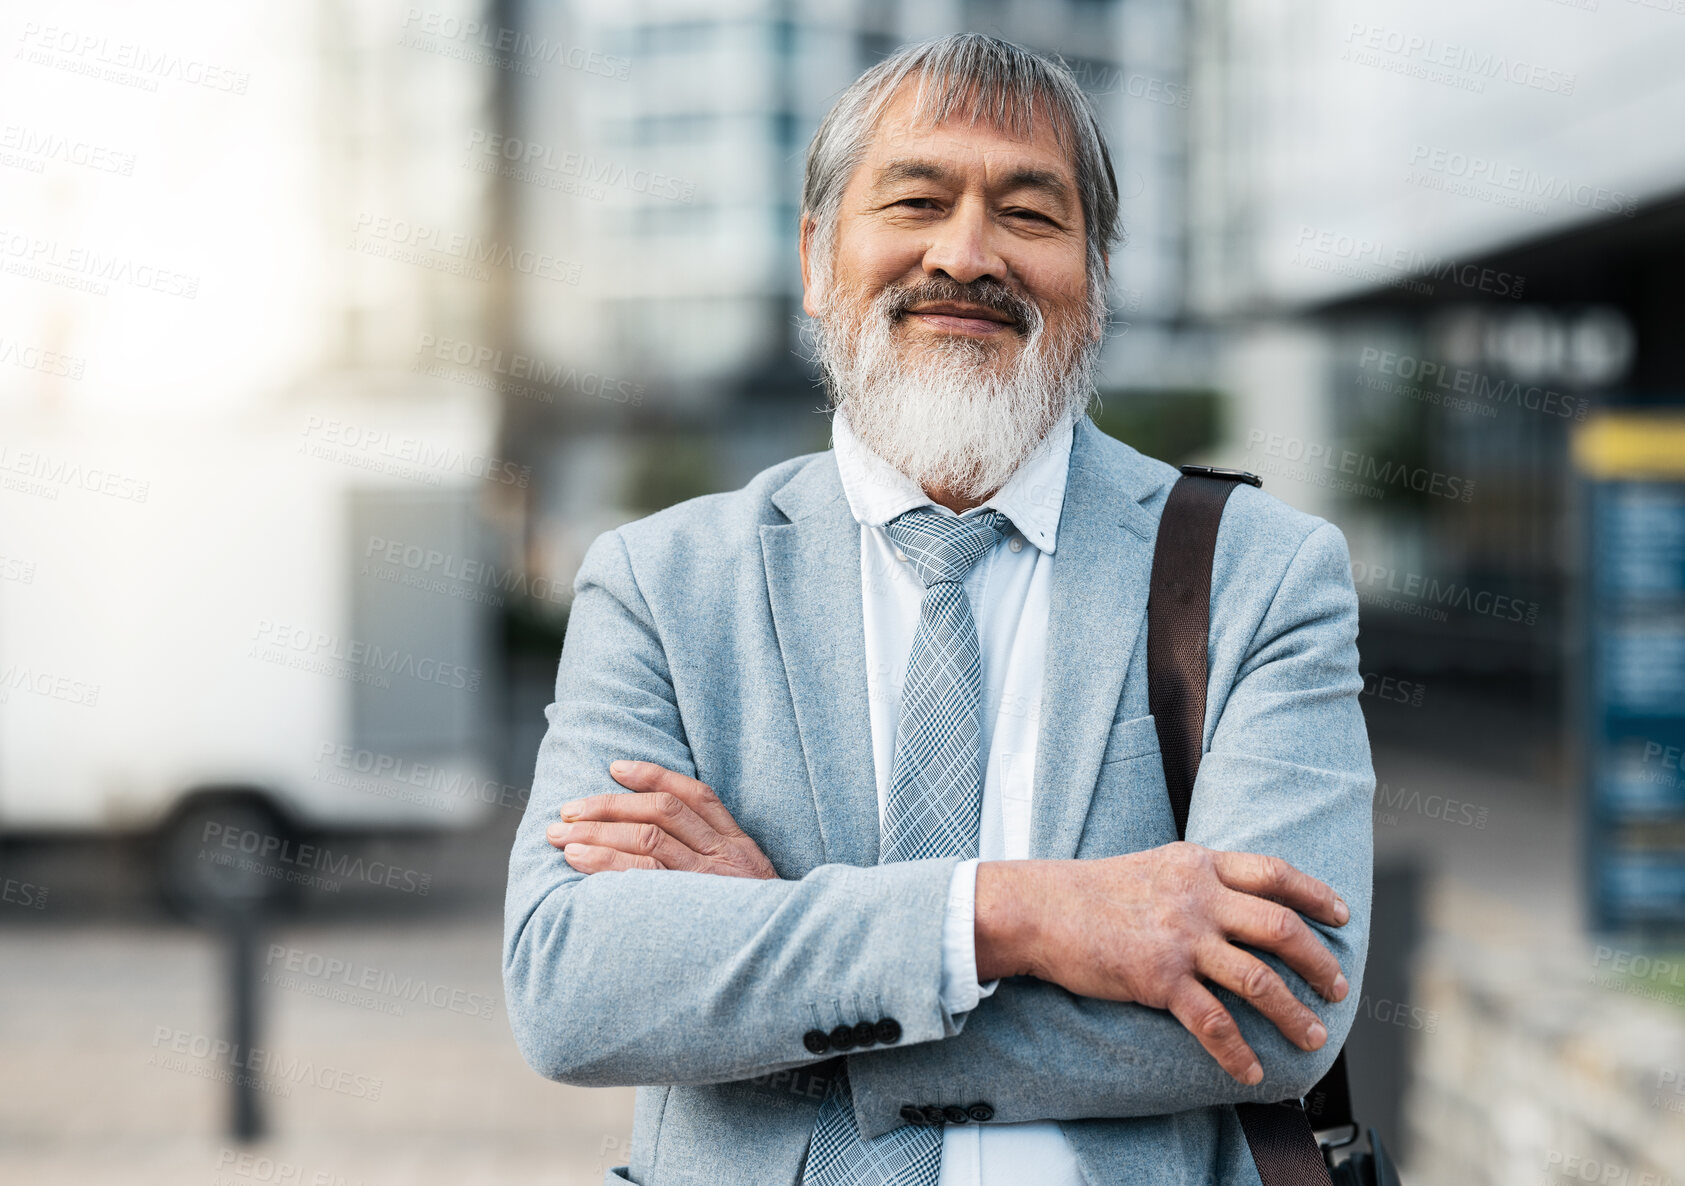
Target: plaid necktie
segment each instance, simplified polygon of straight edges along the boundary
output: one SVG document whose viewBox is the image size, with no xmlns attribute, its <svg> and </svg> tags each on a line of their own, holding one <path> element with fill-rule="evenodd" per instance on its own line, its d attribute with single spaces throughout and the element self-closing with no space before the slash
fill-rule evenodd
<svg viewBox="0 0 1685 1186">
<path fill-rule="evenodd" d="M 982 794 L 980 729 L 981 657 L 977 628 L 961 581 L 970 568 L 1013 527 L 1006 515 L 991 509 L 969 517 L 954 517 L 928 506 L 912 509 L 884 526 L 925 585 L 919 624 L 910 653 L 902 695 L 895 756 L 880 844 L 879 864 L 933 857 L 976 857 Z M 802 1186 L 936 1186 L 941 1165 L 942 1127 L 902 1125 L 870 1141 L 862 1140 L 855 1117 L 845 1058 L 840 1063 L 818 1113 Z"/>
</svg>

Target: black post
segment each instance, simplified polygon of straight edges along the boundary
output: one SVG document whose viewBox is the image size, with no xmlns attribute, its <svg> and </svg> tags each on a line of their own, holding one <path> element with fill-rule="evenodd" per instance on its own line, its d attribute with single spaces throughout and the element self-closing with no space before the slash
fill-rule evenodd
<svg viewBox="0 0 1685 1186">
<path fill-rule="evenodd" d="M 257 1040 L 257 956 L 261 927 L 261 912 L 254 908 L 230 910 L 223 925 L 228 976 L 227 1016 L 230 1030 L 228 1036 L 235 1063 L 231 1086 L 231 1135 L 236 1142 L 252 1143 L 263 1135 L 263 1123 L 258 1100 L 262 1069 L 250 1057 Z"/>
<path fill-rule="evenodd" d="M 1420 939 L 1423 869 L 1412 861 L 1379 864 L 1375 870 L 1368 953 L 1359 1012 L 1347 1041 L 1354 1112 L 1361 1123 L 1377 1129 L 1390 1154 L 1397 1160 L 1408 1161 L 1409 1145 L 1403 1111 L 1413 1052 L 1419 1035 L 1433 1020 L 1414 995 L 1412 969 Z"/>
</svg>

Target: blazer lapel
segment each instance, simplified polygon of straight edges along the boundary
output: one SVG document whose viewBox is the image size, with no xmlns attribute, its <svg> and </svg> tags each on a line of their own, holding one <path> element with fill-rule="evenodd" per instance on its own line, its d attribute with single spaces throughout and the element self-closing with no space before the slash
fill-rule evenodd
<svg viewBox="0 0 1685 1186">
<path fill-rule="evenodd" d="M 877 865 L 879 846 L 878 803 L 867 694 L 859 531 L 844 495 L 834 455 L 827 451 L 807 464 L 770 498 L 791 522 L 760 526 L 766 580 L 776 635 L 782 656 L 827 861 L 862 866 Z"/>
<path fill-rule="evenodd" d="M 1034 786 L 1029 854 L 1032 859 L 1071 859 L 1076 854 L 1137 635 L 1143 630 L 1157 521 L 1139 503 L 1165 484 L 1132 450 L 1121 451 L 1086 416 L 1077 423 L 1056 543 Z"/>
</svg>

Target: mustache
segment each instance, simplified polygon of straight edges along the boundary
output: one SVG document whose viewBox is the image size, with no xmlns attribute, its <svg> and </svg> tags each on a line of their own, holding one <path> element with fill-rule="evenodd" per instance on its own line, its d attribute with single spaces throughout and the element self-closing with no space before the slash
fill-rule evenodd
<svg viewBox="0 0 1685 1186">
<path fill-rule="evenodd" d="M 944 276 L 932 276 L 914 284 L 886 290 L 882 297 L 884 314 L 891 322 L 899 323 L 915 305 L 939 302 L 962 302 L 981 306 L 1008 319 L 1013 328 L 1021 334 L 1035 330 L 1042 320 L 1039 307 L 1003 283 L 990 279 L 983 279 L 963 284 Z"/>
</svg>

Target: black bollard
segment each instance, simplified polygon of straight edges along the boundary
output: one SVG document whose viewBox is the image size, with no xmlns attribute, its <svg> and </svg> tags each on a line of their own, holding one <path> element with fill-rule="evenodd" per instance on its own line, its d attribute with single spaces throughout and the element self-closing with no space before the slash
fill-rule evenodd
<svg viewBox="0 0 1685 1186">
<path fill-rule="evenodd" d="M 1404 1161 L 1409 1153 L 1403 1107 L 1415 1045 L 1432 1018 L 1415 997 L 1411 972 L 1421 934 L 1423 870 L 1413 862 L 1381 864 L 1375 868 L 1369 944 L 1359 1011 L 1347 1042 L 1351 1089 L 1356 1114 L 1379 1132 L 1383 1142 L 1394 1157 Z"/>
<path fill-rule="evenodd" d="M 260 910 L 248 908 L 229 911 L 221 928 L 225 939 L 228 993 L 226 1014 L 229 1026 L 228 1040 L 234 1053 L 235 1064 L 231 1084 L 232 1096 L 230 1104 L 231 1134 L 235 1142 L 252 1143 L 263 1135 L 263 1121 L 258 1099 L 262 1077 L 262 1065 L 251 1057 L 258 1037 L 257 960 L 262 920 Z"/>
</svg>

